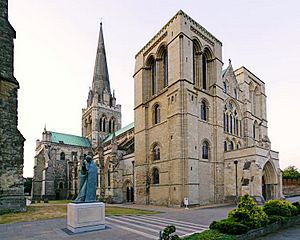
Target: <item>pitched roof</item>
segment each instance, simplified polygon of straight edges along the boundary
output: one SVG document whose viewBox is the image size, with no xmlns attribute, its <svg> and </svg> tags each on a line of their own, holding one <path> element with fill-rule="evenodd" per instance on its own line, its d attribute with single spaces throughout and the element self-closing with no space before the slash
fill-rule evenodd
<svg viewBox="0 0 300 240">
<path fill-rule="evenodd" d="M 135 122 L 131 123 L 128 125 L 120 129 L 115 132 L 115 136 L 118 136 L 133 128 L 134 128 L 134 123 Z M 111 135 L 108 135 L 104 141 L 104 143 L 105 143 L 111 140 L 113 136 L 113 133 L 109 134 Z"/>
<path fill-rule="evenodd" d="M 91 145 L 88 139 L 84 137 L 77 136 L 68 134 L 54 132 L 50 131 L 51 135 L 51 142 L 58 143 L 62 143 L 64 144 L 77 146 L 84 147 L 91 147 Z"/>
</svg>

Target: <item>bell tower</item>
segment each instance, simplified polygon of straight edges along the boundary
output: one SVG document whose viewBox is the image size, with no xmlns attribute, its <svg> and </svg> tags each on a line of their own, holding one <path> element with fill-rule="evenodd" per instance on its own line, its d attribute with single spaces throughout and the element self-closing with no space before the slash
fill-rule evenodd
<svg viewBox="0 0 300 240">
<path fill-rule="evenodd" d="M 90 89 L 88 94 L 87 105 L 82 111 L 82 136 L 87 137 L 91 142 L 93 148 L 97 147 L 105 137 L 121 128 L 121 105 L 116 103 L 115 91 L 111 92 L 108 70 L 105 47 L 104 43 L 102 21 L 100 27 L 96 57 L 92 85 Z"/>
</svg>

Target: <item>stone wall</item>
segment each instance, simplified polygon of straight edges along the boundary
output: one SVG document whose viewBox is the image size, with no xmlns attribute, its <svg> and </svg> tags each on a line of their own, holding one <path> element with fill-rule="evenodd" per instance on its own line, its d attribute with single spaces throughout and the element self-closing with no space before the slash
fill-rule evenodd
<svg viewBox="0 0 300 240">
<path fill-rule="evenodd" d="M 0 3 L 0 66 L 0 167 L 0 212 L 11 211 L 19 211 L 25 209 L 25 204 L 23 178 L 23 147 L 25 139 L 19 131 L 17 127 L 18 121 L 17 109 L 18 105 L 17 94 L 19 84 L 13 75 L 13 64 L 14 48 L 13 41 L 15 37 L 15 31 L 8 21 L 7 11 L 8 1 L 1 0 Z"/>
<path fill-rule="evenodd" d="M 283 194 L 286 196 L 295 196 L 300 195 L 300 178 L 298 179 L 284 179 L 282 180 L 283 188 Z"/>
</svg>

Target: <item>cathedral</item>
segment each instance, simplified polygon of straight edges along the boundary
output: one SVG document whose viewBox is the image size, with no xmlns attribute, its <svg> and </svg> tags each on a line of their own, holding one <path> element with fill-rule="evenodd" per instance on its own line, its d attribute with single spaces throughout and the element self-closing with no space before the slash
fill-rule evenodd
<svg viewBox="0 0 300 240">
<path fill-rule="evenodd" d="M 140 204 L 150 204 L 170 206 L 182 206 L 185 198 L 189 205 L 204 205 L 216 203 L 233 202 L 237 197 L 248 193 L 257 201 L 282 198 L 282 186 L 278 152 L 271 150 L 271 143 L 268 137 L 265 85 L 263 81 L 245 67 L 233 69 L 230 59 L 225 68 L 222 58 L 222 42 L 180 9 L 135 56 L 134 83 L 134 122 L 122 128 L 121 115 L 121 105 L 117 103 L 115 93 L 111 91 L 103 34 L 102 23 L 100 29 L 92 85 L 88 93 L 87 104 L 82 111 L 82 136 L 77 136 L 49 131 L 44 128 L 42 139 L 37 141 L 33 183 L 33 199 L 73 199 L 79 191 L 78 174 L 81 162 L 85 154 L 91 154 L 98 167 L 97 196 L 99 200 L 114 203 L 134 202 Z"/>
</svg>

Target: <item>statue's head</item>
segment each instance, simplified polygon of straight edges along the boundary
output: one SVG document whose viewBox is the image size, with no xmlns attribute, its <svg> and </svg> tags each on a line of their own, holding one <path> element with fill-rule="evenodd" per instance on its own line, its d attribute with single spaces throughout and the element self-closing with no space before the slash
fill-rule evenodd
<svg viewBox="0 0 300 240">
<path fill-rule="evenodd" d="M 89 155 L 88 155 L 84 158 L 88 161 L 86 162 L 91 162 L 93 160 L 91 156 Z"/>
</svg>

